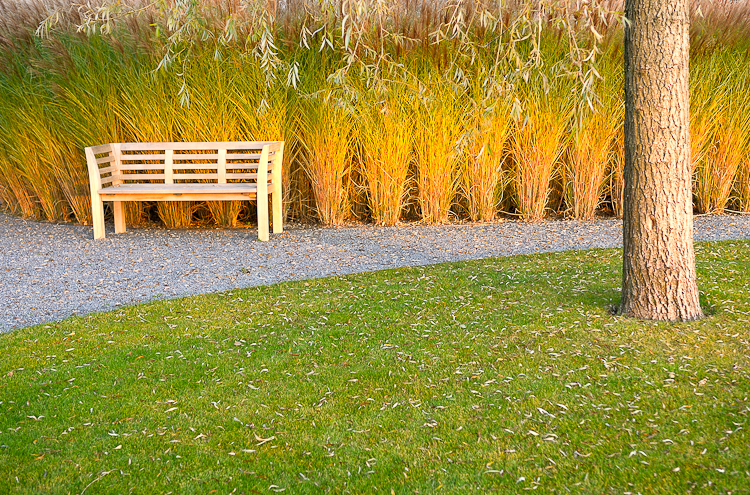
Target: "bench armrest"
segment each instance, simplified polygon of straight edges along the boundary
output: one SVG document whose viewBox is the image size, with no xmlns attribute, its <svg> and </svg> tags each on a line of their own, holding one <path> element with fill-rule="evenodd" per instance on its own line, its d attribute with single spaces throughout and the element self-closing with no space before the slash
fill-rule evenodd
<svg viewBox="0 0 750 495">
<path fill-rule="evenodd" d="M 91 147 L 85 147 L 85 153 L 91 190 L 92 195 L 102 188 L 101 175 L 99 165 L 97 162 L 96 154 L 111 153 L 112 151 L 110 144 Z"/>
</svg>

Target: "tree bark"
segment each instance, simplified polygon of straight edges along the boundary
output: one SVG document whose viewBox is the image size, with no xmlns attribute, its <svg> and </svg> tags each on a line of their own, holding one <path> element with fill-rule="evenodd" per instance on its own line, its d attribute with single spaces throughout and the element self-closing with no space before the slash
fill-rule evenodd
<svg viewBox="0 0 750 495">
<path fill-rule="evenodd" d="M 696 278 L 693 236 L 689 121 L 689 23 L 688 0 L 626 0 L 625 15 L 629 22 L 625 29 L 624 63 L 625 75 L 625 145 L 623 235 L 624 250 L 622 299 L 619 312 L 624 315 L 645 319 L 662 320 L 692 320 L 702 317 Z"/>
</svg>

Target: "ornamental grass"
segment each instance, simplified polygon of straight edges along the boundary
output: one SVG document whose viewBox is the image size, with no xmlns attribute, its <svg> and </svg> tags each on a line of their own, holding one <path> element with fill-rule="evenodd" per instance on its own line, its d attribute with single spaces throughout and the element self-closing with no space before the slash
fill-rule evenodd
<svg viewBox="0 0 750 495">
<path fill-rule="evenodd" d="M 407 197 L 408 174 L 413 161 L 414 117 L 409 108 L 411 104 L 406 89 L 391 90 L 387 96 L 373 96 L 363 95 L 363 105 L 358 122 L 358 140 L 360 144 L 360 171 L 366 182 L 367 203 L 375 223 L 383 225 L 394 225 L 400 221 Z"/>
<path fill-rule="evenodd" d="M 414 140 L 416 177 L 419 203 L 422 218 L 429 223 L 447 223 L 459 182 L 460 138 L 465 133 L 464 111 L 461 102 L 451 86 L 441 86 L 434 87 L 432 95 L 419 102 L 416 112 L 415 136 Z"/>
<path fill-rule="evenodd" d="M 469 220 L 487 222 L 495 219 L 498 211 L 498 206 L 510 181 L 510 175 L 506 161 L 508 154 L 507 148 L 513 125 L 512 108 L 516 101 L 516 96 L 507 88 L 496 95 L 474 100 L 468 112 L 468 123 L 465 135 L 465 146 L 462 173 L 462 188 L 468 204 Z"/>
<path fill-rule="evenodd" d="M 283 186 L 285 219 L 339 224 L 352 218 L 390 225 L 407 219 L 435 223 L 457 220 L 486 221 L 510 214 L 535 221 L 552 212 L 582 219 L 603 213 L 622 214 L 621 58 L 622 29 L 610 11 L 571 38 L 565 29 L 533 31 L 535 21 L 553 23 L 554 8 L 541 15 L 532 4 L 399 0 L 388 5 L 368 0 L 329 3 L 313 0 L 273 3 L 198 2 L 170 25 L 146 2 L 124 2 L 111 24 L 102 24 L 68 0 L 0 1 L 0 209 L 39 220 L 91 223 L 84 146 L 131 141 L 284 140 Z M 691 143 L 696 211 L 750 210 L 750 166 L 747 161 L 750 114 L 749 93 L 750 1 L 694 1 L 691 28 Z M 156 221 L 172 227 L 212 224 L 228 227 L 254 220 L 246 203 L 140 203 L 126 204 L 127 225 Z M 617 10 L 622 2 L 597 4 Z M 55 23 L 43 22 L 56 8 Z M 594 51 L 594 31 L 603 37 Z M 145 9 L 128 16 L 133 5 Z"/>
<path fill-rule="evenodd" d="M 536 88 L 526 96 L 524 118 L 516 122 L 511 148 L 514 165 L 511 179 L 515 195 L 517 209 L 524 220 L 537 221 L 543 219 L 550 194 L 553 175 L 557 174 L 561 167 L 561 160 L 568 138 L 567 134 L 573 109 L 572 100 L 561 91 L 545 93 Z"/>
<path fill-rule="evenodd" d="M 623 122 L 623 108 L 619 99 L 614 94 L 610 94 L 608 99 L 602 107 L 594 111 L 585 106 L 574 120 L 572 141 L 569 146 L 563 169 L 564 198 L 571 216 L 577 220 L 591 220 L 604 197 L 606 183 L 605 179 L 613 161 L 614 148 Z"/>
<path fill-rule="evenodd" d="M 305 149 L 301 161 L 302 166 L 310 181 L 314 195 L 318 220 L 326 225 L 340 225 L 349 214 L 349 176 L 351 167 L 355 121 L 350 108 L 342 100 L 334 101 L 335 96 L 329 95 L 332 99 L 326 100 L 323 95 L 300 104 L 301 111 L 298 123 Z"/>
</svg>

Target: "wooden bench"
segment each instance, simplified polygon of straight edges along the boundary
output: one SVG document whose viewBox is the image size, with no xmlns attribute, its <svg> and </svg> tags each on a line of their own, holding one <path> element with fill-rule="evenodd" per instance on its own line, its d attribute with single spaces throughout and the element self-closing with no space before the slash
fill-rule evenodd
<svg viewBox="0 0 750 495">
<path fill-rule="evenodd" d="M 258 237 L 262 242 L 269 239 L 268 196 L 273 200 L 272 216 L 274 233 L 283 232 L 281 174 L 284 142 L 269 142 L 140 143 L 113 143 L 85 148 L 89 174 L 93 215 L 94 239 L 105 238 L 103 201 L 114 201 L 115 234 L 126 231 L 123 201 L 224 201 L 257 199 Z"/>
</svg>

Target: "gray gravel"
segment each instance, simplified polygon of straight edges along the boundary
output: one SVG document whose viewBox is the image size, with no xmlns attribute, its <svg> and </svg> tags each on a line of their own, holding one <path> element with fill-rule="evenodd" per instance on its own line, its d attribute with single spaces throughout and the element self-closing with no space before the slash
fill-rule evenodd
<svg viewBox="0 0 750 495">
<path fill-rule="evenodd" d="M 589 222 L 553 221 L 532 224 L 515 221 L 503 221 L 487 224 L 461 224 L 441 226 L 410 225 L 395 227 L 364 226 L 333 228 L 292 225 L 282 234 L 272 234 L 269 243 L 259 243 L 255 229 L 219 230 L 190 230 L 132 229 L 122 235 L 114 235 L 111 226 L 107 226 L 107 238 L 94 242 L 91 227 L 28 221 L 0 214 L 0 332 L 22 327 L 161 298 L 170 298 L 285 281 L 345 274 L 406 266 L 507 255 L 563 250 L 621 246 L 621 220 L 601 219 Z M 709 216 L 695 218 L 695 238 L 700 241 L 750 238 L 750 216 Z"/>
</svg>

